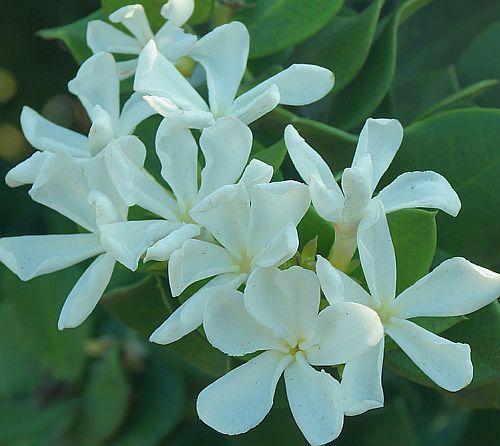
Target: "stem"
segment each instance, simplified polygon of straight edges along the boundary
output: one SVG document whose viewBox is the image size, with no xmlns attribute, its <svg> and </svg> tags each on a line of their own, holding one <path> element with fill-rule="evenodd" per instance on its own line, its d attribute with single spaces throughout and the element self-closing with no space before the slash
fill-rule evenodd
<svg viewBox="0 0 500 446">
<path fill-rule="evenodd" d="M 353 228 L 342 228 L 338 225 L 335 225 L 335 239 L 329 255 L 329 260 L 336 269 L 345 272 L 357 248 L 357 239 L 356 237 L 357 227 Z"/>
</svg>

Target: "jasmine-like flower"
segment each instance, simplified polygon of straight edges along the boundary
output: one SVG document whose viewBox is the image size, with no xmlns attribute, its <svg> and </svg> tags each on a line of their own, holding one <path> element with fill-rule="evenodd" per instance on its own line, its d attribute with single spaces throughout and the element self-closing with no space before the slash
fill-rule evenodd
<svg viewBox="0 0 500 446">
<path fill-rule="evenodd" d="M 98 302 L 110 280 L 116 261 L 134 271 L 137 267 L 139 258 L 150 245 L 176 228 L 176 224 L 162 220 L 126 221 L 127 207 L 114 202 L 101 192 L 88 189 L 88 180 L 80 166 L 72 159 L 64 154 L 54 154 L 45 161 L 29 194 L 34 200 L 59 212 L 90 232 L 89 233 L 8 237 L 0 238 L 0 261 L 4 264 L 22 280 L 29 280 L 34 277 L 63 269 L 92 257 L 98 256 L 86 270 L 77 282 L 66 300 L 60 315 L 58 325 L 59 329 L 76 327 L 86 319 Z"/>
<path fill-rule="evenodd" d="M 396 119 L 368 119 L 361 132 L 351 167 L 344 170 L 341 181 L 342 189 L 338 185 L 329 167 L 317 152 L 305 142 L 291 124 L 285 130 L 285 142 L 294 165 L 304 181 L 309 185 L 312 202 L 318 214 L 326 220 L 333 223 L 335 230 L 335 238 L 330 257 L 336 267 L 343 270 L 347 267 L 356 250 L 356 236 L 359 226 L 368 213 L 373 204 L 372 196 L 382 176 L 388 168 L 400 146 L 403 136 L 403 128 Z M 458 196 L 445 178 L 432 170 L 422 172 L 407 172 L 400 175 L 390 184 L 381 190 L 377 196 L 384 206 L 386 214 L 401 209 L 419 207 L 440 209 L 453 216 L 457 215 L 461 206 Z"/>
<path fill-rule="evenodd" d="M 426 330 L 408 319 L 421 316 L 434 317 L 458 316 L 473 312 L 494 301 L 500 294 L 500 275 L 472 263 L 462 258 L 453 258 L 444 262 L 396 297 L 396 260 L 383 205 L 379 202 L 370 212 L 369 216 L 362 221 L 358 233 L 358 244 L 361 263 L 370 292 L 366 292 L 360 285 L 348 276 L 332 267 L 328 261 L 320 257 L 317 264 L 317 273 L 326 297 L 332 305 L 345 301 L 356 302 L 370 307 L 378 313 L 385 331 L 423 372 L 439 386 L 449 391 L 457 391 L 468 385 L 472 381 L 473 371 L 469 345 L 450 341 Z M 384 346 L 383 338 L 378 345 L 356 360 L 348 362 L 343 372 L 342 385 L 346 398 L 346 413 L 352 416 L 383 405 L 383 394 L 381 380 Z"/>
<path fill-rule="evenodd" d="M 275 108 L 278 104 L 293 105 L 304 105 L 309 104 L 325 96 L 334 85 L 334 76 L 329 70 L 313 65 L 294 65 L 261 83 L 235 99 L 246 67 L 249 48 L 249 35 L 245 26 L 237 21 L 216 28 L 199 40 L 190 51 L 189 56 L 200 63 L 206 70 L 209 96 L 209 105 L 161 52 L 154 41 L 150 41 L 145 47 L 140 56 L 135 79 L 134 89 L 147 95 L 145 99 L 158 113 L 167 118 L 172 119 L 189 128 L 204 128 L 213 125 L 216 120 L 224 116 L 232 116 L 248 124 Z"/>
<path fill-rule="evenodd" d="M 210 232 L 221 245 L 201 240 L 188 240 L 171 256 L 168 266 L 169 280 L 173 296 L 177 296 L 191 284 L 203 279 L 214 277 L 211 281 L 188 299 L 152 334 L 150 341 L 162 344 L 174 342 L 195 329 L 202 324 L 204 312 L 210 297 L 223 286 L 229 286 L 235 289 L 245 282 L 251 272 L 259 268 L 277 267 L 289 259 L 296 253 L 299 243 L 296 227 L 308 208 L 310 201 L 306 186 L 293 181 L 247 185 L 243 181 L 235 185 L 224 186 L 208 196 L 190 211 L 191 218 Z"/>
<path fill-rule="evenodd" d="M 197 410 L 201 420 L 219 432 L 232 435 L 243 433 L 258 425 L 271 409 L 276 386 L 283 372 L 289 405 L 296 423 L 311 445 L 323 445 L 333 440 L 339 435 L 343 425 L 344 404 L 341 386 L 335 378 L 323 370 L 317 371 L 313 366 L 328 366 L 342 364 L 353 360 L 377 344 L 384 333 L 377 314 L 365 306 L 354 303 L 343 302 L 330 306 L 318 313 L 320 302 L 320 289 L 317 277 L 313 272 L 299 267 L 293 267 L 283 271 L 273 268 L 256 270 L 249 278 L 244 294 L 228 288 L 221 289 L 211 300 L 205 311 L 204 325 L 209 342 L 224 353 L 233 356 L 240 356 L 259 351 L 264 351 L 246 363 L 236 368 L 204 389 L 197 399 Z"/>
<path fill-rule="evenodd" d="M 157 33 L 153 34 L 144 10 L 141 4 L 130 5 L 124 6 L 112 13 L 109 17 L 110 22 L 122 24 L 132 35 L 128 34 L 101 20 L 90 21 L 87 27 L 87 43 L 94 53 L 103 52 L 138 56 L 146 44 L 151 40 L 155 42 L 160 53 L 173 63 L 181 57 L 186 55 L 197 40 L 196 36 L 185 33 L 182 27 L 192 15 L 194 8 L 194 0 L 170 0 L 161 8 L 161 14 L 168 20 Z M 117 62 L 117 67 L 121 79 L 128 78 L 135 73 L 138 59 L 136 57 L 129 60 Z"/>
<path fill-rule="evenodd" d="M 38 151 L 29 158 L 16 166 L 7 173 L 6 180 L 7 184 L 12 187 L 35 182 L 39 171 L 47 157 L 54 153 L 62 153 L 75 159 L 83 165 L 98 155 L 113 141 L 118 143 L 114 147 L 127 155 L 132 162 L 142 167 L 146 155 L 144 146 L 137 138 L 130 136 L 138 124 L 154 112 L 139 94 L 134 94 L 125 102 L 120 114 L 120 103 L 119 82 L 116 64 L 112 56 L 106 53 L 98 53 L 83 63 L 76 76 L 68 85 L 69 91 L 77 96 L 86 110 L 92 122 L 88 137 L 76 132 L 59 126 L 47 120 L 29 107 L 24 107 L 21 116 L 21 127 L 26 138 Z"/>
</svg>

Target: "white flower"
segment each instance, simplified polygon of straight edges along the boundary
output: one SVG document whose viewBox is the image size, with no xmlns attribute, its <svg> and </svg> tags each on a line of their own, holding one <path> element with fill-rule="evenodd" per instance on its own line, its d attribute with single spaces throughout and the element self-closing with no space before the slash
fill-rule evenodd
<svg viewBox="0 0 500 446">
<path fill-rule="evenodd" d="M 294 65 L 261 83 L 235 99 L 247 62 L 249 46 L 249 36 L 245 25 L 236 21 L 216 28 L 198 41 L 188 55 L 203 65 L 206 71 L 209 95 L 209 106 L 205 101 L 168 59 L 163 56 L 153 41 L 149 42 L 140 55 L 135 80 L 134 89 L 150 96 L 144 96 L 150 105 L 160 114 L 167 118 L 176 120 L 183 125 L 190 128 L 203 128 L 211 126 L 219 117 L 232 116 L 248 124 L 275 108 L 278 104 L 293 105 L 303 105 L 311 103 L 325 96 L 334 85 L 334 76 L 329 70 L 313 65 Z"/>
<path fill-rule="evenodd" d="M 310 201 L 306 186 L 293 181 L 286 181 L 267 184 L 255 184 L 248 186 L 243 182 L 222 187 L 207 197 L 189 212 L 195 222 L 204 227 L 216 238 L 220 245 L 201 240 L 188 240 L 171 256 L 168 266 L 169 280 L 173 296 L 177 296 L 191 284 L 206 278 L 217 276 L 187 300 L 152 334 L 150 341 L 162 344 L 173 342 L 194 330 L 203 323 L 203 315 L 210 296 L 223 285 L 237 288 L 244 283 L 251 272 L 258 268 L 279 266 L 295 254 L 299 243 L 296 227 L 308 208 Z"/>
<path fill-rule="evenodd" d="M 120 194 L 128 206 L 138 205 L 169 221 L 180 223 L 180 228 L 149 248 L 145 260 L 168 260 L 173 252 L 181 247 L 185 240 L 201 235 L 202 229 L 190 216 L 189 211 L 207 196 L 222 186 L 235 183 L 241 176 L 243 181 L 269 182 L 272 176 L 272 167 L 253 159 L 242 175 L 248 160 L 252 144 L 252 135 L 249 128 L 233 118 L 223 118 L 220 123 L 204 132 L 200 138 L 199 144 L 205 159 L 205 165 L 201 172 L 201 180 L 198 186 L 198 145 L 189 129 L 167 120 L 163 121 L 156 134 L 156 151 L 162 165 L 161 174 L 173 192 L 173 196 L 146 172 L 138 167 L 129 158 L 119 151 L 107 151 L 105 155 L 108 169 Z"/>
<path fill-rule="evenodd" d="M 346 301 L 356 302 L 370 307 L 378 313 L 383 324 L 385 331 L 423 372 L 439 386 L 449 391 L 458 391 L 470 383 L 473 376 L 473 368 L 470 355 L 470 347 L 466 344 L 452 342 L 428 331 L 407 319 L 417 317 L 442 317 L 464 315 L 477 310 L 494 301 L 500 293 L 500 275 L 472 263 L 462 258 L 454 258 L 447 260 L 396 297 L 396 264 L 394 250 L 382 204 L 378 203 L 360 225 L 358 239 L 360 259 L 370 292 L 366 292 L 357 282 L 334 268 L 324 258 L 318 258 L 317 271 L 324 293 L 331 304 Z M 342 383 L 346 396 L 347 414 L 355 415 L 384 404 L 381 382 L 384 343 L 383 338 L 378 345 L 360 358 L 348 363 L 344 369 Z"/>
<path fill-rule="evenodd" d="M 335 230 L 335 239 L 330 256 L 334 265 L 344 271 L 356 250 L 356 235 L 358 227 L 368 213 L 373 203 L 372 196 L 380 180 L 392 161 L 401 143 L 403 136 L 403 128 L 396 119 L 368 119 L 361 132 L 354 156 L 352 167 L 344 169 L 341 182 L 342 191 L 329 167 L 315 150 L 310 147 L 290 124 L 285 130 L 285 140 L 291 159 L 302 178 L 309 186 L 313 205 L 320 216 L 333 223 Z M 384 205 L 386 213 L 407 208 L 419 207 L 440 209 L 453 216 L 457 215 L 461 206 L 459 198 L 446 179 L 437 173 L 430 171 L 423 172 L 407 172 L 400 175 L 390 184 L 381 190 L 377 197 Z"/>
<path fill-rule="evenodd" d="M 106 53 L 98 53 L 87 60 L 80 68 L 76 76 L 68 85 L 69 91 L 77 96 L 85 108 L 92 122 L 88 137 L 50 122 L 30 108 L 24 106 L 21 116 L 21 125 L 26 138 L 37 150 L 32 156 L 9 171 L 6 177 L 7 184 L 12 187 L 35 182 L 37 175 L 47 156 L 53 153 L 63 153 L 84 164 L 96 156 L 112 142 L 118 142 L 114 149 L 123 151 L 133 162 L 142 167 L 146 155 L 144 147 L 137 138 L 129 136 L 138 124 L 154 112 L 139 94 L 133 94 L 125 103 L 120 114 L 120 104 L 119 81 L 115 62 L 112 56 Z"/>
<path fill-rule="evenodd" d="M 89 191 L 88 180 L 79 165 L 65 154 L 52 154 L 43 164 L 32 188 L 29 193 L 34 200 L 59 212 L 89 231 L 89 233 L 8 237 L 0 238 L 0 261 L 23 280 L 29 280 L 34 277 L 63 269 L 92 257 L 98 256 L 86 270 L 71 291 L 63 307 L 58 324 L 59 329 L 76 327 L 86 319 L 98 302 L 110 280 L 116 260 L 133 271 L 137 268 L 139 258 L 150 245 L 179 226 L 163 220 L 126 221 L 127 210 L 126 206 L 115 205 L 109 197 L 98 191 Z"/>
<path fill-rule="evenodd" d="M 201 420 L 219 432 L 232 435 L 246 432 L 260 423 L 271 409 L 277 383 L 283 373 L 288 401 L 295 421 L 310 444 L 322 445 L 335 439 L 342 429 L 344 413 L 342 390 L 337 380 L 323 370 L 318 372 L 313 366 L 326 366 L 343 364 L 356 358 L 378 343 L 384 333 L 376 313 L 362 305 L 354 303 L 338 303 L 319 312 L 320 292 L 318 280 L 314 272 L 297 267 L 282 271 L 274 268 L 257 270 L 250 276 L 244 294 L 228 288 L 221 289 L 211 300 L 205 314 L 204 325 L 209 342 L 224 353 L 233 356 L 240 356 L 259 351 L 264 352 L 230 372 L 203 390 L 197 399 L 197 410 Z"/>
<path fill-rule="evenodd" d="M 192 14 L 194 7 L 194 0 L 171 0 L 161 8 L 161 14 L 168 20 L 157 33 L 153 34 L 142 4 L 128 5 L 113 12 L 109 17 L 110 22 L 122 24 L 132 35 L 126 33 L 101 20 L 90 21 L 87 28 L 87 43 L 94 53 L 105 52 L 138 56 L 144 47 L 150 40 L 154 40 L 161 54 L 172 62 L 187 54 L 198 38 L 190 34 L 186 34 L 181 27 L 185 24 Z M 118 62 L 117 66 L 121 80 L 133 75 L 136 69 L 138 57 L 129 60 Z"/>
</svg>

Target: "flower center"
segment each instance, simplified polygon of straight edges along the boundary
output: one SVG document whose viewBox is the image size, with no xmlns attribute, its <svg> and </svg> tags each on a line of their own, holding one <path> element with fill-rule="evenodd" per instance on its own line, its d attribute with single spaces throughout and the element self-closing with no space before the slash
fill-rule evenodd
<svg viewBox="0 0 500 446">
<path fill-rule="evenodd" d="M 376 313 L 377 312 L 382 323 L 383 324 L 387 323 L 395 314 L 395 312 L 393 306 L 393 300 L 388 300 L 386 301 L 382 301 L 380 308 L 376 309 Z"/>
</svg>

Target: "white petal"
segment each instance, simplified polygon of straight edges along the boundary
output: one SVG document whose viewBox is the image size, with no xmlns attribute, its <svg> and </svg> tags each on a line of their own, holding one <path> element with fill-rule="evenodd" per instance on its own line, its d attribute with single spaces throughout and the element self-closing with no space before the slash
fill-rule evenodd
<svg viewBox="0 0 500 446">
<path fill-rule="evenodd" d="M 89 116 L 93 117 L 94 110 L 97 105 L 103 108 L 111 117 L 115 124 L 119 116 L 119 78 L 115 62 L 112 55 L 108 53 L 101 52 L 94 55 L 85 61 L 81 66 L 75 78 L 68 83 L 68 90 L 79 98 L 86 110 Z"/>
<path fill-rule="evenodd" d="M 172 63 L 163 56 L 158 50 L 154 41 L 150 41 L 145 47 L 140 55 L 134 83 L 134 90 L 149 94 L 155 96 L 165 97 L 173 102 L 182 109 L 191 110 L 209 111 L 208 107 L 203 99 L 175 67 Z"/>
<path fill-rule="evenodd" d="M 153 115 L 155 111 L 143 98 L 142 94 L 137 92 L 132 94 L 124 104 L 118 121 L 118 130 L 120 135 L 128 135 L 133 133 L 137 125 L 147 118 Z"/>
<path fill-rule="evenodd" d="M 474 264 L 463 258 L 456 257 L 445 261 L 398 296 L 393 304 L 397 316 L 406 319 L 421 316 L 440 317 L 464 315 L 475 311 L 494 301 L 500 294 L 500 275 L 494 272 Z"/>
<path fill-rule="evenodd" d="M 199 240 L 187 240 L 180 249 L 174 252 L 171 257 L 168 266 L 168 272 L 170 284 L 173 296 L 177 296 L 191 284 L 197 281 L 224 273 L 235 273 L 239 271 L 239 267 L 229 253 L 223 248 L 215 244 Z"/>
<path fill-rule="evenodd" d="M 172 26 L 171 22 L 167 22 L 157 33 L 154 39 L 160 52 L 170 61 L 174 62 L 181 57 L 186 56 L 197 41 L 197 36 L 185 32 L 182 28 L 174 27 Z"/>
<path fill-rule="evenodd" d="M 339 188 L 338 185 L 333 188 L 328 188 L 319 177 L 315 175 L 311 175 L 309 184 L 311 199 L 315 209 L 320 216 L 326 220 L 334 223 L 341 224 L 342 220 L 342 216 L 345 204 L 345 199 L 342 192 L 338 193 Z"/>
<path fill-rule="evenodd" d="M 59 212 L 90 231 L 95 231 L 96 227 L 95 220 L 95 211 L 87 201 L 87 196 L 89 191 L 87 180 L 80 166 L 75 163 L 72 159 L 62 154 L 54 154 L 47 158 L 39 172 L 35 182 L 29 192 L 29 194 L 33 200 Z"/>
<path fill-rule="evenodd" d="M 255 158 L 249 162 L 240 179 L 240 182 L 245 184 L 249 191 L 254 185 L 259 184 L 263 184 L 268 183 L 271 181 L 273 174 L 273 167 Z"/>
<path fill-rule="evenodd" d="M 127 5 L 113 12 L 109 17 L 110 21 L 117 23 L 122 23 L 138 40 L 142 45 L 146 44 L 153 36 L 146 14 L 142 5 L 137 4 L 135 5 Z"/>
<path fill-rule="evenodd" d="M 363 305 L 350 302 L 339 302 L 321 311 L 316 320 L 314 337 L 303 346 L 308 362 L 314 365 L 330 365 L 343 364 L 362 355 L 379 342 L 383 335 L 383 327 L 376 312 Z"/>
<path fill-rule="evenodd" d="M 134 136 L 125 135 L 116 139 L 116 142 L 123 152 L 129 159 L 135 165 L 141 169 L 144 165 L 147 151 L 144 144 L 138 137 Z"/>
<path fill-rule="evenodd" d="M 177 221 L 177 203 L 168 193 L 148 172 L 143 169 L 138 168 L 136 164 L 121 150 L 119 146 L 115 146 L 112 150 L 106 150 L 105 153 L 106 164 L 110 175 L 116 187 L 119 194 L 128 206 L 138 205 L 168 220 Z"/>
<path fill-rule="evenodd" d="M 55 124 L 44 118 L 32 109 L 25 106 L 22 111 L 20 120 L 23 133 L 29 143 L 39 150 L 48 151 L 56 153 L 65 153 L 73 157 L 85 158 L 90 156 L 90 149 L 88 139 L 83 135 Z"/>
<path fill-rule="evenodd" d="M 357 165 L 360 159 L 367 154 L 371 156 L 373 171 L 371 184 L 372 192 L 374 191 L 380 179 L 391 163 L 402 142 L 403 136 L 403 128 L 397 119 L 376 119 L 368 118 L 360 134 L 352 165 L 354 167 Z"/>
<path fill-rule="evenodd" d="M 420 207 L 427 208 L 439 209 L 453 216 L 457 215 L 461 207 L 460 199 L 447 180 L 438 173 L 430 171 L 423 172 L 407 172 L 400 175 L 390 184 L 383 189 L 377 196 L 383 203 L 387 213 L 401 209 Z"/>
<path fill-rule="evenodd" d="M 245 291 L 245 306 L 256 320 L 273 330 L 276 336 L 285 338 L 292 347 L 301 339 L 306 339 L 311 336 L 318 312 L 320 299 L 319 284 L 316 276 L 312 271 L 299 267 L 292 267 L 283 271 L 276 268 L 263 268 L 255 270 L 249 277 Z"/>
<path fill-rule="evenodd" d="M 209 299 L 223 287 L 239 288 L 245 277 L 241 275 L 225 274 L 216 277 L 191 296 L 178 308 L 172 313 L 169 317 L 150 337 L 150 341 L 156 343 L 164 345 L 177 341 L 186 335 L 195 330 L 202 324 L 206 306 Z"/>
<path fill-rule="evenodd" d="M 303 184 L 293 181 L 283 181 L 281 182 L 255 185 L 250 191 L 251 197 L 251 204 L 249 228 L 248 249 L 249 253 L 257 254 L 267 247 L 276 236 L 291 222 L 295 227 L 300 221 L 309 207 L 310 199 L 307 186 Z"/>
<path fill-rule="evenodd" d="M 199 193 L 200 199 L 205 197 L 222 186 L 235 183 L 240 177 L 248 161 L 252 144 L 252 133 L 246 125 L 233 118 L 226 117 L 218 120 L 214 126 L 204 130 L 200 138 L 200 146 L 205 158 L 205 166 L 201 173 L 201 184 Z"/>
<path fill-rule="evenodd" d="M 37 151 L 31 155 L 31 156 L 8 171 L 8 172 L 5 178 L 6 184 L 10 187 L 15 187 L 26 184 L 33 184 L 43 164 L 47 158 L 49 152 L 43 152 Z"/>
<path fill-rule="evenodd" d="M 212 126 L 215 122 L 212 113 L 208 111 L 198 110 L 185 110 L 180 108 L 173 102 L 169 99 L 162 97 L 144 95 L 144 100 L 158 113 L 169 120 L 175 121 L 178 125 L 192 129 L 201 129 Z"/>
<path fill-rule="evenodd" d="M 120 80 L 123 80 L 133 76 L 136 70 L 138 62 L 138 58 L 134 58 L 129 60 L 116 62 L 116 66 L 117 70 Z"/>
<path fill-rule="evenodd" d="M 333 305 L 339 302 L 354 302 L 369 306 L 371 299 L 370 295 L 354 280 L 347 275 L 333 267 L 329 261 L 318 255 L 316 266 L 316 271 L 324 294 L 329 303 Z"/>
<path fill-rule="evenodd" d="M 143 46 L 133 37 L 119 30 L 113 26 L 101 20 L 96 20 L 88 22 L 86 36 L 87 40 L 87 44 L 93 53 L 104 52 L 124 54 L 139 54 Z"/>
<path fill-rule="evenodd" d="M 345 198 L 341 225 L 345 227 L 355 227 L 359 222 L 368 212 L 369 207 L 372 195 L 371 183 L 372 169 L 371 161 L 368 155 L 359 160 L 355 167 L 345 169 L 342 175 L 341 184 L 342 182 L 342 188 Z"/>
<path fill-rule="evenodd" d="M 91 190 L 87 198 L 88 203 L 95 209 L 96 218 L 96 222 L 100 231 L 101 226 L 110 223 L 112 223 L 124 220 L 125 218 L 120 216 L 116 206 L 109 197 L 105 194 L 97 190 Z"/>
<path fill-rule="evenodd" d="M 286 369 L 284 374 L 288 401 L 296 423 L 310 445 L 323 445 L 332 441 L 338 437 L 342 429 L 344 415 L 343 398 L 340 384 L 330 375 L 323 370 L 318 372 L 306 363 L 300 352 L 295 359 Z"/>
<path fill-rule="evenodd" d="M 254 256 L 251 262 L 252 268 L 260 267 L 264 268 L 277 267 L 293 257 L 297 251 L 299 246 L 299 240 L 297 231 L 294 223 L 289 223 L 269 243 L 265 248 Z"/>
<path fill-rule="evenodd" d="M 257 96 L 274 84 L 278 87 L 280 94 L 280 103 L 286 105 L 307 105 L 320 99 L 326 95 L 333 87 L 335 78 L 332 72 L 325 68 L 314 65 L 298 64 L 294 64 L 283 71 L 271 77 L 237 98 L 235 102 L 235 107 L 240 108 L 251 101 Z"/>
<path fill-rule="evenodd" d="M 173 223 L 162 220 L 147 220 L 143 221 L 134 221 L 111 223 L 100 227 L 102 244 L 109 254 L 129 269 L 133 271 L 137 269 L 140 258 L 150 246 L 161 238 L 166 236 L 179 227 L 179 223 Z"/>
<path fill-rule="evenodd" d="M 323 184 L 337 196 L 339 201 L 343 201 L 343 195 L 338 185 L 330 168 L 317 152 L 303 139 L 294 127 L 290 124 L 285 128 L 284 139 L 291 159 L 298 172 L 304 181 L 309 184 L 312 175 L 319 177 Z"/>
<path fill-rule="evenodd" d="M 387 302 L 391 301 L 395 298 L 396 286 L 396 262 L 394 249 L 384 209 L 380 202 L 375 202 L 371 212 L 360 224 L 358 232 L 358 248 L 362 267 L 371 295 L 375 302 Z"/>
<path fill-rule="evenodd" d="M 161 10 L 161 15 L 167 19 L 171 22 L 173 26 L 179 27 L 185 24 L 191 16 L 194 10 L 195 4 L 194 0 L 170 0 L 165 4 L 164 4 Z"/>
<path fill-rule="evenodd" d="M 109 283 L 114 269 L 115 261 L 111 256 L 104 254 L 99 257 L 88 267 L 72 289 L 65 302 L 61 311 L 57 327 L 61 330 L 65 328 L 74 328 L 81 324 L 91 313 L 97 304 Z"/>
<path fill-rule="evenodd" d="M 183 224 L 179 229 L 175 230 L 165 237 L 159 240 L 147 249 L 144 261 L 154 260 L 159 261 L 165 261 L 169 259 L 173 252 L 181 248 L 184 242 L 199 235 L 200 233 L 200 228 L 198 225 L 190 224 Z"/>
<path fill-rule="evenodd" d="M 249 102 L 245 104 L 240 108 L 236 108 L 232 107 L 229 114 L 240 120 L 246 124 L 250 124 L 274 109 L 280 102 L 280 93 L 277 86 L 273 84 L 266 90 Z"/>
<path fill-rule="evenodd" d="M 210 108 L 214 115 L 218 117 L 225 115 L 231 108 L 246 67 L 249 48 L 249 35 L 245 26 L 239 22 L 232 22 L 216 28 L 200 39 L 194 46 L 189 55 L 203 66 L 206 70 L 210 104 Z"/>
<path fill-rule="evenodd" d="M 184 127 L 178 125 L 174 122 L 164 119 L 160 125 L 156 134 L 156 152 L 162 165 L 161 174 L 173 191 L 178 202 L 181 211 L 186 212 L 197 202 L 198 186 L 197 178 L 198 174 L 198 146 L 190 130 Z"/>
<path fill-rule="evenodd" d="M 203 422 L 219 432 L 230 435 L 244 433 L 256 426 L 264 419 L 272 407 L 276 385 L 289 359 L 281 353 L 273 351 L 267 351 L 253 359 L 231 371 L 204 389 L 197 398 L 197 411 L 200 418 Z"/>
<path fill-rule="evenodd" d="M 27 281 L 34 277 L 63 269 L 96 255 L 104 251 L 101 245 L 98 235 L 92 234 L 66 234 L 64 235 L 43 235 L 10 237 L 0 238 L 0 261 L 5 265 L 22 280 Z"/>
<path fill-rule="evenodd" d="M 219 290 L 212 297 L 206 308 L 203 320 L 203 324 L 208 341 L 215 347 L 224 353 L 233 356 L 241 356 L 261 350 L 284 350 L 284 354 L 288 352 L 284 344 L 277 339 L 271 329 L 259 323 L 245 308 L 243 293 L 227 287 Z"/>
<path fill-rule="evenodd" d="M 224 186 L 214 192 L 203 200 L 190 211 L 191 216 L 195 222 L 208 229 L 213 236 L 236 258 L 241 260 L 245 256 L 246 250 L 246 241 L 248 230 L 248 224 L 250 209 L 249 194 L 244 185 L 240 183 L 235 185 L 230 185 Z"/>
<path fill-rule="evenodd" d="M 468 385 L 472 381 L 473 369 L 469 344 L 455 343 L 434 334 L 409 321 L 393 318 L 385 327 L 387 333 L 422 371 L 439 386 L 449 391 L 457 391 Z"/>
<path fill-rule="evenodd" d="M 363 355 L 347 363 L 343 369 L 341 385 L 343 391 L 344 397 L 345 414 L 351 416 L 358 415 L 372 409 L 383 407 L 384 403 L 384 397 L 381 378 L 384 354 L 384 338 L 382 337 L 381 341 L 374 347 L 370 349 Z"/>
</svg>

